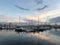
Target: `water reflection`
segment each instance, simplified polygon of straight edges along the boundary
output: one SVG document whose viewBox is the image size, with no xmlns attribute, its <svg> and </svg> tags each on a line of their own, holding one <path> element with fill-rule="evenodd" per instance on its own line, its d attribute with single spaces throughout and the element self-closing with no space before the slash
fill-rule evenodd
<svg viewBox="0 0 60 45">
<path fill-rule="evenodd" d="M 18 32 L 14 30 L 1 30 L 0 33 L 0 45 L 60 45 L 59 37 L 58 39 L 54 39 L 59 36 L 53 37 L 55 36 L 52 37 L 51 35 L 54 35 L 51 33 L 56 33 L 52 31 L 54 30 L 42 32 L 38 33 L 34 33 L 22 32 Z M 59 29 L 59 31 L 60 31 L 60 30 Z M 47 33 L 46 34 L 46 32 L 47 32 Z M 57 35 L 58 35 L 58 34 L 57 33 Z M 48 35 L 48 36 L 47 37 L 47 35 Z"/>
</svg>

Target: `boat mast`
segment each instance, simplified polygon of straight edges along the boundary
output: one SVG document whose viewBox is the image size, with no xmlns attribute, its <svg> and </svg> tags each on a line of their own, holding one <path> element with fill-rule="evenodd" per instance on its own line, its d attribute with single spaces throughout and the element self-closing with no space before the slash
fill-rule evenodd
<svg viewBox="0 0 60 45">
<path fill-rule="evenodd" d="M 38 29 L 39 27 L 39 15 L 38 17 Z"/>
<path fill-rule="evenodd" d="M 20 25 L 20 15 L 19 17 L 19 27 Z"/>
<path fill-rule="evenodd" d="M 38 26 L 39 24 L 39 15 L 38 17 Z"/>
</svg>

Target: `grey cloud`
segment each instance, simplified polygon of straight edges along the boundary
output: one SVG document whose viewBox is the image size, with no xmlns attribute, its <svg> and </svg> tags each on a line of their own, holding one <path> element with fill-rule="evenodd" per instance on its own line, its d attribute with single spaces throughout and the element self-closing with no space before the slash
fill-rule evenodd
<svg viewBox="0 0 60 45">
<path fill-rule="evenodd" d="M 44 9 L 48 7 L 46 4 L 44 7 L 36 9 L 37 10 L 39 11 Z"/>
<path fill-rule="evenodd" d="M 60 17 L 55 17 L 57 18 L 53 18 L 48 21 L 55 23 L 60 23 Z"/>
<path fill-rule="evenodd" d="M 43 2 L 43 0 L 35 0 L 36 4 L 42 4 Z"/>
<path fill-rule="evenodd" d="M 24 8 L 17 5 L 14 6 L 18 8 L 20 8 L 18 9 L 29 11 L 29 9 Z"/>
</svg>

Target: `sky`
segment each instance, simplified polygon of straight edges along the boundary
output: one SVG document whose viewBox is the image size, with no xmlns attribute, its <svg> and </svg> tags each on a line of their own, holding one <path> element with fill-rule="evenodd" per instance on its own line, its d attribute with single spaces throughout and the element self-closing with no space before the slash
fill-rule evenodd
<svg viewBox="0 0 60 45">
<path fill-rule="evenodd" d="M 38 15 L 39 17 L 39 19 L 44 22 L 47 20 L 47 16 L 49 19 L 52 18 L 60 16 L 60 0 L 43 0 L 43 4 L 36 4 L 38 3 L 34 0 L 0 0 L 0 22 L 19 22 L 19 18 L 20 16 L 20 21 L 23 22 L 27 21 L 22 19 L 34 20 L 38 20 Z M 46 4 L 48 7 L 42 10 L 36 10 L 36 9 L 44 7 Z M 22 8 L 29 9 L 28 11 L 26 10 L 19 9 L 19 8 L 14 5 L 17 5 Z"/>
</svg>

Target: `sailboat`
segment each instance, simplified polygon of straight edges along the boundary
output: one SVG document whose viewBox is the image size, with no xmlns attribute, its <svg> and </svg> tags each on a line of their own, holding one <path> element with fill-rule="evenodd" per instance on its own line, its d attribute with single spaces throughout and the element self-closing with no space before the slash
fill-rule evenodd
<svg viewBox="0 0 60 45">
<path fill-rule="evenodd" d="M 23 32 L 27 32 L 26 31 L 24 28 L 20 27 L 17 27 L 16 26 L 15 31 Z"/>
<path fill-rule="evenodd" d="M 39 15 L 38 18 L 38 23 L 37 27 L 30 31 L 33 32 L 42 32 L 46 30 L 49 30 L 51 28 L 47 27 L 42 27 L 44 26 L 40 27 L 39 24 Z"/>
<path fill-rule="evenodd" d="M 2 27 L 0 25 L 0 30 L 2 30 Z"/>
<path fill-rule="evenodd" d="M 23 27 L 17 26 L 15 29 L 15 31 L 24 32 L 26 31 Z M 19 18 L 19 26 L 20 24 L 20 16 Z"/>
</svg>

